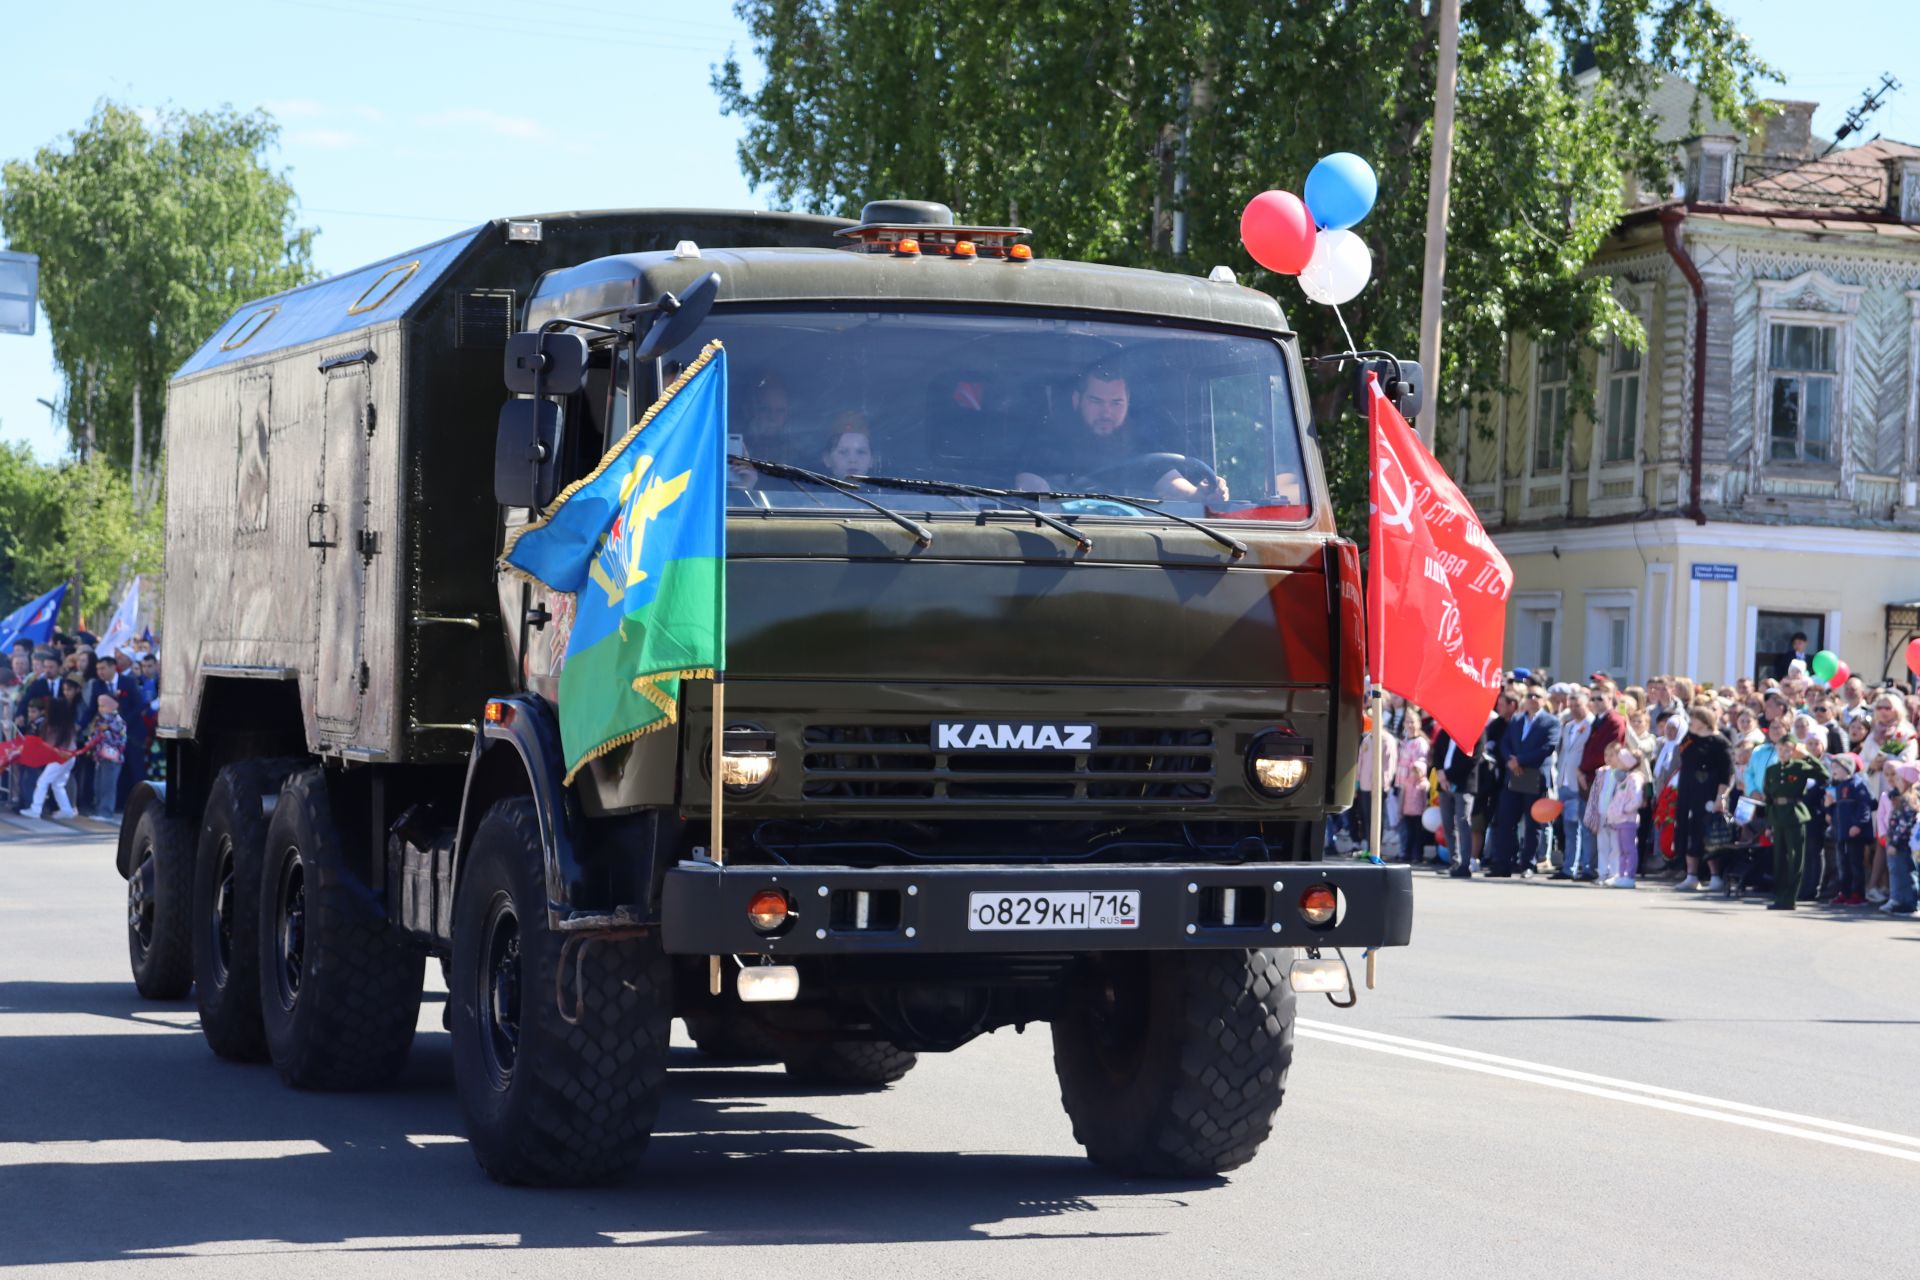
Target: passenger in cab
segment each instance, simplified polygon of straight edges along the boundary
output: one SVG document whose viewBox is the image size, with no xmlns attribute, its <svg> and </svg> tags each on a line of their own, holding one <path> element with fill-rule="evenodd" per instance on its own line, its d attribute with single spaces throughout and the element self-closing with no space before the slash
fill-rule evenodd
<svg viewBox="0 0 1920 1280">
<path fill-rule="evenodd" d="M 1080 478 L 1115 477 L 1107 482 L 1123 490 L 1127 485 L 1115 467 L 1133 457 L 1160 451 L 1158 446 L 1140 437 L 1131 419 L 1131 395 L 1126 375 L 1111 366 L 1098 364 L 1085 370 L 1076 382 L 1071 399 L 1072 410 L 1064 424 L 1058 424 L 1045 444 L 1046 452 L 1035 459 L 1036 470 L 1022 471 L 1015 476 L 1015 489 L 1044 490 L 1063 487 Z M 1164 499 L 1227 502 L 1227 483 L 1218 476 L 1198 483 L 1187 478 L 1178 467 L 1172 467 L 1152 481 L 1153 496 Z"/>
<path fill-rule="evenodd" d="M 850 476 L 872 474 L 874 463 L 871 433 L 866 416 L 857 410 L 847 410 L 835 416 L 830 426 L 820 461 L 821 470 L 839 480 Z"/>
</svg>

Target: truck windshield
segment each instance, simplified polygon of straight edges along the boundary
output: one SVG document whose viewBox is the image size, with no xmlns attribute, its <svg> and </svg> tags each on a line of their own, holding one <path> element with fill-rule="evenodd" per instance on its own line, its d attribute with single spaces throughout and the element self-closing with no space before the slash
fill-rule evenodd
<svg viewBox="0 0 1920 1280">
<path fill-rule="evenodd" d="M 1152 499 L 1160 509 L 1189 517 L 1292 521 L 1309 515 L 1310 494 L 1280 346 L 1268 339 L 1195 329 L 1036 315 L 964 315 L 821 308 L 717 312 L 685 348 L 672 353 L 669 366 L 691 360 L 699 344 L 717 336 L 729 348 L 731 455 L 807 468 L 834 477 L 868 475 L 1061 494 L 1103 493 Z M 744 461 L 731 468 L 732 506 L 792 510 L 857 505 L 826 485 L 800 483 Z M 982 498 L 864 485 L 891 507 L 930 513 L 975 509 Z M 1150 520 L 1153 510 L 1064 496 L 1037 500 L 1051 510 Z"/>
</svg>

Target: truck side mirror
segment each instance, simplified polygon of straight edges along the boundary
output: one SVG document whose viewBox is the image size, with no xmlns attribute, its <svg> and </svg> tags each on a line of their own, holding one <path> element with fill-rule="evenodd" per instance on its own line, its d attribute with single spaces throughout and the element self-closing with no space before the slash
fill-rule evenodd
<svg viewBox="0 0 1920 1280">
<path fill-rule="evenodd" d="M 1400 361 L 1398 379 L 1392 377 L 1390 365 L 1388 375 L 1383 378 L 1386 393 L 1406 419 L 1411 422 L 1418 416 L 1424 406 L 1425 394 L 1424 372 L 1420 364 L 1414 361 Z"/>
<path fill-rule="evenodd" d="M 576 393 L 584 386 L 588 359 L 587 342 L 580 335 L 569 332 L 524 331 L 510 336 L 505 351 L 504 377 L 507 390 L 516 394 L 564 396 Z"/>
<path fill-rule="evenodd" d="M 1374 359 L 1357 361 L 1354 389 L 1356 401 L 1364 416 L 1366 403 L 1366 375 L 1371 372 L 1378 377 L 1383 392 L 1403 416 L 1411 422 L 1424 406 L 1424 373 L 1418 361 Z"/>
<path fill-rule="evenodd" d="M 562 434 L 562 417 L 559 405 L 547 399 L 515 399 L 502 406 L 498 421 L 494 469 L 494 488 L 497 502 L 502 506 L 525 507 L 536 510 L 551 502 L 558 489 L 559 459 Z"/>
<path fill-rule="evenodd" d="M 709 272 L 692 283 L 683 294 L 674 299 L 672 307 L 664 307 L 654 315 L 652 322 L 638 340 L 635 356 L 638 360 L 654 359 L 684 342 L 706 318 L 716 299 L 723 278 L 717 273 Z"/>
</svg>

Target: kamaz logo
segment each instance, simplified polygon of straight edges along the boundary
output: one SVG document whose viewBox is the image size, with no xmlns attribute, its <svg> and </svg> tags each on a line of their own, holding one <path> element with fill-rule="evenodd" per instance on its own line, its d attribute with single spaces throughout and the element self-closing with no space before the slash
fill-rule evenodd
<svg viewBox="0 0 1920 1280">
<path fill-rule="evenodd" d="M 933 726 L 935 749 L 943 751 L 981 750 L 1024 751 L 1083 751 L 1091 749 L 1096 743 L 1096 727 L 1089 724 L 1022 724 L 987 722 L 935 722 Z"/>
</svg>

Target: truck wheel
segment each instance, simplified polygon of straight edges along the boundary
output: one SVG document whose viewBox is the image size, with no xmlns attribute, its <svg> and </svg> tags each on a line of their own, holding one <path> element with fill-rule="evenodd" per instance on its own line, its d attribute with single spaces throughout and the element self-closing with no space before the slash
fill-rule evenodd
<svg viewBox="0 0 1920 1280">
<path fill-rule="evenodd" d="M 555 994 L 566 936 L 548 929 L 543 849 L 532 801 L 522 797 L 499 801 L 483 816 L 463 865 L 455 898 L 450 1002 L 455 1081 L 472 1150 L 486 1172 L 500 1182 L 544 1186 L 587 1185 L 615 1180 L 635 1163 L 649 1140 L 666 1079 L 673 974 L 656 938 L 572 940 L 560 988 L 578 1024 L 563 1019 Z"/>
<path fill-rule="evenodd" d="M 401 942 L 389 929 L 380 906 L 363 883 L 329 808 L 324 770 L 316 767 L 297 772 L 285 782 L 268 829 L 260 882 L 259 977 L 266 1044 L 273 1063 L 287 1084 L 310 1089 L 353 1089 L 374 1086 L 394 1076 L 405 1062 L 418 1020 L 425 955 Z"/>
<path fill-rule="evenodd" d="M 731 1010 L 726 1012 L 688 1013 L 684 1017 L 689 1036 L 701 1052 L 709 1057 L 746 1061 L 772 1061 L 780 1058 L 783 1046 L 765 1025 L 743 1011 Z"/>
<path fill-rule="evenodd" d="M 1236 950 L 1181 953 L 1120 953 L 1096 957 L 1053 1025 L 1054 1059 L 1063 1102 L 1075 1135 L 1093 1161 L 1123 1174 L 1180 1177 L 1206 1176 L 1234 1169 L 1250 1160 L 1271 1132 L 1272 1117 L 1281 1105 L 1293 1048 L 1294 999 L 1281 952 Z"/>
<path fill-rule="evenodd" d="M 859 1088 L 878 1088 L 898 1081 L 911 1070 L 918 1060 L 915 1053 L 901 1049 L 889 1041 L 849 1041 L 823 1041 L 784 1050 L 785 1067 L 789 1076 L 801 1083 Z"/>
<path fill-rule="evenodd" d="M 193 980 L 191 921 L 193 851 L 191 832 L 183 822 L 167 817 L 155 803 L 143 811 L 133 837 L 128 884 L 128 941 L 131 969 L 139 995 L 151 1000 L 177 1000 L 187 996 Z"/>
<path fill-rule="evenodd" d="M 284 778 L 295 765 L 290 761 L 246 761 L 223 768 L 213 781 L 202 820 L 194 871 L 192 915 L 194 979 L 202 1031 L 216 1055 L 239 1061 L 261 1061 L 267 1058 L 259 979 L 259 887 L 267 830 L 264 801 L 276 795 Z"/>
</svg>

